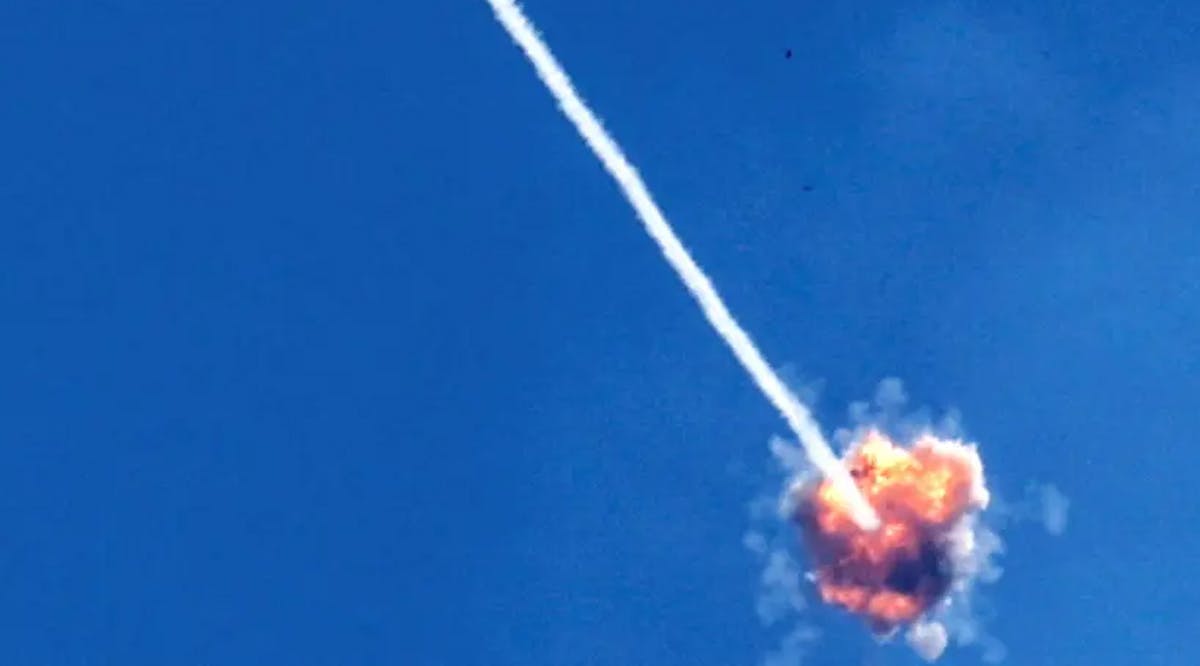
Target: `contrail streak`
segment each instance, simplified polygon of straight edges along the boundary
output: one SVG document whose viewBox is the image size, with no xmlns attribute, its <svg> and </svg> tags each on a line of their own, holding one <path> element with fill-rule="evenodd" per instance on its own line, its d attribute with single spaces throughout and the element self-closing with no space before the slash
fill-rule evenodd
<svg viewBox="0 0 1200 666">
<path fill-rule="evenodd" d="M 708 278 L 687 251 L 652 198 L 646 186 L 615 140 L 606 132 L 600 121 L 579 96 L 566 73 L 514 0 L 488 0 L 498 20 L 524 52 L 564 113 L 618 184 L 648 232 L 696 299 L 710 323 L 727 344 L 764 394 L 781 413 L 802 444 L 810 460 L 849 500 L 856 520 L 862 528 L 873 529 L 880 524 L 875 512 L 858 491 L 847 471 L 839 462 L 808 410 L 773 371 L 747 334 L 733 317 Z"/>
</svg>

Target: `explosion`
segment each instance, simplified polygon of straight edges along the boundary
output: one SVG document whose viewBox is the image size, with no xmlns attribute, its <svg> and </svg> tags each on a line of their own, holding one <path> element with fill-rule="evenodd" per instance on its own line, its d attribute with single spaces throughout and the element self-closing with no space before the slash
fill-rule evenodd
<svg viewBox="0 0 1200 666">
<path fill-rule="evenodd" d="M 911 625 L 909 639 L 929 635 L 929 626 L 922 618 L 951 591 L 955 583 L 971 575 L 969 558 L 974 547 L 973 516 L 988 505 L 989 494 L 984 483 L 982 463 L 973 445 L 924 434 L 908 448 L 898 445 L 878 430 L 869 430 L 854 444 L 843 461 L 860 491 L 880 517 L 880 527 L 867 531 L 856 525 L 844 494 L 828 481 L 798 484 L 790 490 L 796 508 L 792 518 L 800 527 L 814 568 L 813 577 L 823 601 L 843 608 L 863 618 L 877 635 L 887 636 L 903 625 Z"/>
</svg>

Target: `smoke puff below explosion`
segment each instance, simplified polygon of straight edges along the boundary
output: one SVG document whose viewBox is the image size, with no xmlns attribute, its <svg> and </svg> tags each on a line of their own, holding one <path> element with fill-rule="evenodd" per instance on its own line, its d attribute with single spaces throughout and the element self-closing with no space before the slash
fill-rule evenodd
<svg viewBox="0 0 1200 666">
<path fill-rule="evenodd" d="M 889 636 L 907 624 L 909 645 L 926 660 L 936 659 L 947 645 L 947 628 L 929 617 L 957 590 L 965 589 L 981 572 L 979 551 L 990 549 L 977 532 L 977 514 L 987 507 L 990 496 L 985 484 L 982 463 L 974 446 L 958 440 L 941 439 L 929 433 L 921 434 L 907 449 L 873 428 L 862 433 L 842 460 L 859 490 L 877 512 L 882 524 L 874 531 L 858 527 L 843 492 L 829 481 L 814 479 L 796 481 L 787 492 L 792 521 L 799 527 L 813 569 L 812 576 L 823 601 L 860 616 L 877 636 Z"/>
<path fill-rule="evenodd" d="M 906 635 L 907 642 L 919 656 L 928 661 L 936 660 L 944 651 L 948 643 L 948 634 L 943 624 L 936 622 L 918 622 L 911 627 Z"/>
</svg>

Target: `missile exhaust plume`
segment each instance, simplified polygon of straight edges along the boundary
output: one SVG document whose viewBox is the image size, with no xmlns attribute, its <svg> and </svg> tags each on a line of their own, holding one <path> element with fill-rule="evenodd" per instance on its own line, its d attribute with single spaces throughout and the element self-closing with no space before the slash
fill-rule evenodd
<svg viewBox="0 0 1200 666">
<path fill-rule="evenodd" d="M 771 368 L 748 335 L 730 313 L 709 279 L 690 255 L 674 232 L 633 165 L 628 160 L 620 147 L 575 90 L 568 76 L 514 0 L 488 0 L 498 20 L 523 51 L 562 110 L 609 173 L 615 179 L 647 231 L 699 304 L 709 322 L 730 348 L 763 393 L 781 413 L 801 443 L 809 459 L 831 485 L 837 489 L 853 522 L 867 532 L 879 526 L 879 518 L 833 452 L 810 413 Z"/>
</svg>

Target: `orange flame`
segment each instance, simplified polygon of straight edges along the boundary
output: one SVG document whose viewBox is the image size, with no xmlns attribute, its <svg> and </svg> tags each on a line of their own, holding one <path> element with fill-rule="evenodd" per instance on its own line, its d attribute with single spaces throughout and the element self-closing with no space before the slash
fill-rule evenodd
<svg viewBox="0 0 1200 666">
<path fill-rule="evenodd" d="M 822 599 L 863 617 L 876 632 L 885 633 L 899 625 L 916 619 L 947 593 L 955 573 L 947 551 L 946 535 L 967 512 L 987 506 L 988 496 L 983 484 L 982 465 L 974 448 L 960 442 L 923 435 L 908 449 L 898 446 L 881 432 L 868 431 L 843 461 L 861 492 L 879 514 L 880 528 L 867 532 L 856 525 L 847 499 L 827 480 L 804 490 L 796 517 L 803 528 L 815 567 L 815 577 Z"/>
</svg>

